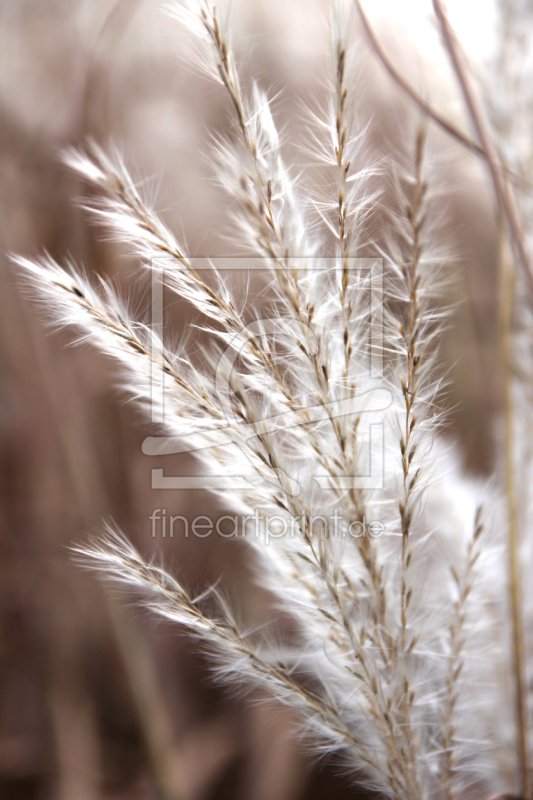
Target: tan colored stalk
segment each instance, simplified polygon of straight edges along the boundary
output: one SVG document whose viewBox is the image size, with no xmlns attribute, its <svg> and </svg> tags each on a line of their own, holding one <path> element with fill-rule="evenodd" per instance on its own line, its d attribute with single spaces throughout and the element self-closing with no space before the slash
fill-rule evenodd
<svg viewBox="0 0 533 800">
<path fill-rule="evenodd" d="M 523 269 L 531 297 L 533 300 L 533 267 L 516 201 L 507 181 L 504 165 L 495 145 L 482 107 L 470 77 L 468 68 L 462 48 L 449 21 L 445 7 L 442 0 L 433 0 L 433 5 L 439 24 L 445 47 L 456 75 L 471 122 L 484 152 L 489 168 L 497 199 L 506 223 L 508 234 L 517 258 Z"/>
<path fill-rule="evenodd" d="M 525 683 L 525 668 L 521 616 L 521 594 L 518 551 L 519 545 L 515 468 L 514 461 L 514 412 L 512 391 L 513 375 L 513 344 L 511 330 L 514 297 L 513 278 L 509 277 L 511 265 L 505 266 L 506 260 L 502 258 L 502 346 L 504 358 L 505 381 L 504 400 L 506 482 L 509 528 L 509 581 L 513 636 L 513 649 L 516 699 L 516 719 L 522 796 L 531 798 L 527 701 Z M 472 123 L 486 156 L 499 206 L 506 225 L 508 235 L 514 251 L 524 270 L 530 292 L 533 293 L 533 270 L 516 202 L 506 179 L 502 162 L 493 141 L 483 110 L 471 81 L 463 52 L 448 18 L 446 10 L 441 0 L 432 0 L 445 46 L 458 81 Z"/>
<path fill-rule="evenodd" d="M 519 548 L 520 544 L 517 499 L 515 453 L 515 416 L 513 392 L 514 376 L 514 345 L 512 331 L 515 291 L 514 286 L 514 273 L 511 254 L 509 253 L 503 225 L 500 225 L 500 308 L 501 342 L 504 389 L 505 472 L 508 525 L 508 550 L 510 603 L 512 618 L 512 635 L 515 687 L 515 714 L 517 729 L 517 742 L 521 781 L 520 794 L 527 799 L 531 798 L 531 783 L 529 753 L 529 731 L 527 701 L 525 657 L 523 639 L 523 629 L 521 611 L 522 603 L 519 558 Z"/>
<path fill-rule="evenodd" d="M 346 203 L 346 182 L 351 164 L 346 162 L 345 151 L 349 134 L 348 125 L 346 118 L 346 109 L 348 90 L 345 81 L 346 59 L 346 50 L 342 41 L 338 39 L 336 57 L 336 101 L 337 105 L 336 112 L 336 145 L 335 152 L 338 169 L 338 219 L 340 252 L 343 269 L 342 292 L 341 298 L 344 299 L 347 290 L 348 278 L 346 261 L 348 257 L 349 238 L 346 223 L 348 209 Z"/>
</svg>

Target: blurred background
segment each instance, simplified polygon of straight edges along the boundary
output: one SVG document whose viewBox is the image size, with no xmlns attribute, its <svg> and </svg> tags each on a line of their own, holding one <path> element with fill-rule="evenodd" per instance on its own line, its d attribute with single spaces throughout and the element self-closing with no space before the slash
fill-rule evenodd
<svg viewBox="0 0 533 800">
<path fill-rule="evenodd" d="M 150 470 L 162 466 L 167 474 L 194 473 L 194 465 L 180 457 L 149 458 L 140 452 L 149 422 L 118 393 L 112 366 L 89 347 L 68 347 L 68 335 L 49 335 L 33 302 L 17 281 L 7 253 L 36 254 L 45 250 L 62 263 L 71 257 L 90 274 L 113 278 L 139 310 L 145 308 L 150 296 L 134 261 L 90 222 L 77 201 L 91 190 L 62 166 L 59 154 L 66 146 L 81 146 L 89 136 L 104 146 L 116 145 L 169 226 L 186 241 L 191 255 L 222 255 L 233 250 L 227 238 L 227 203 L 213 180 L 209 137 L 230 131 L 230 110 L 224 92 L 196 73 L 181 56 L 186 35 L 157 0 L 0 0 L 0 798 L 8 800 L 311 800 L 359 796 L 332 764 L 314 764 L 297 742 L 289 713 L 256 695 L 245 697 L 219 689 L 210 675 L 208 658 L 177 628 L 153 620 L 126 597 L 112 594 L 73 564 L 67 548 L 97 531 L 105 518 L 112 517 L 146 555 L 156 555 L 195 589 L 222 576 L 224 588 L 252 621 L 264 614 L 265 600 L 252 585 L 243 547 L 222 537 L 151 539 L 150 515 L 156 507 L 191 518 L 214 506 L 202 492 L 153 491 Z M 457 439 L 467 470 L 483 476 L 494 468 L 500 398 L 497 364 L 496 233 L 491 192 L 476 159 L 442 136 L 440 174 L 445 239 L 455 272 L 448 299 L 457 303 L 441 354 L 450 372 L 448 436 Z M 306 133 L 299 107 L 322 100 L 329 61 L 328 0 L 234 0 L 232 16 L 237 47 L 245 56 L 245 71 L 280 96 L 274 107 L 288 134 L 287 160 L 303 170 L 310 184 L 325 180 L 297 144 Z M 461 107 L 431 20 L 429 0 L 406 3 L 372 0 L 367 10 L 388 53 L 412 82 L 458 125 L 463 125 Z M 394 155 L 399 130 L 413 131 L 417 115 L 361 41 L 361 68 L 357 88 L 361 121 L 371 121 L 371 143 L 378 157 Z M 483 65 L 491 55 L 498 19 L 490 3 L 450 2 L 453 20 L 476 64 Z M 171 311 L 175 329 L 184 331 L 191 321 L 178 301 Z"/>
</svg>

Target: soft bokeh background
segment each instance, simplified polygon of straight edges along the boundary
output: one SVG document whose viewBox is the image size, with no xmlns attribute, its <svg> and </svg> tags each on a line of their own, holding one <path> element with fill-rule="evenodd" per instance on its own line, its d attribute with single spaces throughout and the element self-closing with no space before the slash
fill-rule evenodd
<svg viewBox="0 0 533 800">
<path fill-rule="evenodd" d="M 156 0 L 1 0 L 0 15 L 0 797 L 9 800 L 135 800 L 312 800 L 358 796 L 333 765 L 313 765 L 292 734 L 289 713 L 259 699 L 224 693 L 211 679 L 208 661 L 181 631 L 150 619 L 125 598 L 105 593 L 97 581 L 73 565 L 67 548 L 98 529 L 102 519 L 112 516 L 146 554 L 162 554 L 166 563 L 195 588 L 222 576 L 227 592 L 252 621 L 265 613 L 265 600 L 251 586 L 243 547 L 223 538 L 151 540 L 149 516 L 156 507 L 191 518 L 214 507 L 200 492 L 157 492 L 151 489 L 151 469 L 162 465 L 168 475 L 195 469 L 189 462 L 171 457 L 153 459 L 142 455 L 141 443 L 148 431 L 147 420 L 117 392 L 112 366 L 89 348 L 69 348 L 67 335 L 48 336 L 32 301 L 16 282 L 6 253 L 36 254 L 46 248 L 57 260 L 76 259 L 91 273 L 114 278 L 140 309 L 150 296 L 130 256 L 91 225 L 75 201 L 90 190 L 63 168 L 59 156 L 64 147 L 82 145 L 89 135 L 103 145 L 116 144 L 136 176 L 150 179 L 145 186 L 168 224 L 184 237 L 192 255 L 218 255 L 232 250 L 225 237 L 227 204 L 213 181 L 210 134 L 229 130 L 230 111 L 224 93 L 190 68 L 182 58 L 184 33 Z M 490 191 L 476 161 L 442 136 L 442 200 L 447 239 L 456 272 L 449 299 L 459 301 L 441 353 L 451 371 L 449 436 L 457 438 L 468 470 L 483 474 L 493 468 L 499 394 L 496 361 L 496 235 Z M 246 56 L 246 70 L 273 91 L 282 90 L 275 109 L 289 134 L 288 159 L 303 167 L 309 158 L 295 145 L 306 133 L 298 109 L 312 98 L 321 100 L 328 61 L 328 0 L 234 0 L 234 38 Z M 461 126 L 461 108 L 430 18 L 430 0 L 403 3 L 375 0 L 366 6 L 388 51 L 412 82 Z M 411 110 L 374 58 L 363 50 L 358 88 L 362 119 L 372 117 L 372 145 L 378 155 L 395 152 L 399 131 L 412 131 Z M 490 3 L 449 2 L 454 23 L 477 64 L 490 56 L 497 18 Z M 171 313 L 177 330 L 187 329 L 189 318 L 178 302 Z M 324 176 L 310 169 L 307 179 L 320 182 Z"/>
</svg>

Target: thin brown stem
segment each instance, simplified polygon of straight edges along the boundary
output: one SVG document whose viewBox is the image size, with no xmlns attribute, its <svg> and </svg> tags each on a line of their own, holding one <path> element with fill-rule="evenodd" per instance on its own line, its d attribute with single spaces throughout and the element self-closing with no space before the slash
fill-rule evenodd
<svg viewBox="0 0 533 800">
<path fill-rule="evenodd" d="M 521 613 L 521 588 L 519 558 L 519 529 L 516 484 L 514 423 L 515 415 L 513 392 L 514 362 L 512 328 L 514 297 L 514 276 L 511 257 L 505 246 L 506 241 L 503 226 L 500 226 L 501 247 L 500 252 L 501 287 L 500 292 L 501 340 L 504 377 L 504 411 L 506 492 L 508 523 L 509 586 L 512 621 L 512 638 L 515 684 L 515 713 L 517 728 L 518 751 L 521 779 L 521 795 L 525 798 L 531 798 L 531 786 L 529 756 L 529 732 L 527 706 L 525 658 L 523 643 L 523 629 Z"/>
<path fill-rule="evenodd" d="M 486 158 L 492 179 L 496 196 L 506 223 L 509 237 L 516 255 L 524 271 L 530 294 L 533 301 L 533 268 L 516 202 L 505 175 L 505 168 L 495 145 L 482 107 L 471 80 L 463 51 L 449 20 L 442 0 L 433 0 L 434 9 L 439 23 L 443 41 L 458 81 L 469 116 Z"/>
</svg>

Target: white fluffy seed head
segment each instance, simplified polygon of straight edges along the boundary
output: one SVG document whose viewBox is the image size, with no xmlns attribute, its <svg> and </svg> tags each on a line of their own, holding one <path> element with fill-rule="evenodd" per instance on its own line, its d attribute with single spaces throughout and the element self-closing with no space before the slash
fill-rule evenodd
<svg viewBox="0 0 533 800">
<path fill-rule="evenodd" d="M 403 164 L 396 165 L 398 207 L 372 269 L 352 269 L 367 216 L 380 195 L 369 187 L 381 170 L 367 158 L 366 129 L 358 128 L 352 81 L 348 79 L 349 26 L 340 4 L 333 18 L 330 101 L 325 111 L 315 115 L 316 137 L 313 152 L 330 167 L 333 191 L 312 201 L 323 225 L 321 240 L 296 178 L 286 166 L 269 96 L 254 83 L 249 97 L 243 93 L 228 31 L 228 21 L 218 5 L 203 0 L 174 3 L 173 11 L 198 38 L 202 63 L 230 95 L 239 141 L 216 144 L 220 180 L 237 202 L 236 220 L 247 251 L 261 260 L 271 293 L 267 311 L 251 301 L 244 312 L 223 279 L 206 282 L 182 246 L 147 204 L 121 161 L 91 146 L 86 154 L 68 153 L 68 163 L 105 193 L 91 212 L 148 267 L 159 273 L 156 256 L 165 256 L 165 276 L 171 288 L 203 315 L 211 343 L 202 369 L 192 366 L 184 352 L 173 352 L 144 323 L 135 321 L 107 283 L 94 289 L 80 273 L 64 270 L 51 259 L 15 259 L 55 325 L 68 326 L 116 361 L 124 388 L 145 407 L 154 395 L 165 399 L 160 421 L 169 435 L 193 443 L 206 474 L 247 476 L 248 486 L 223 495 L 226 503 L 246 515 L 258 511 L 262 521 L 248 543 L 254 554 L 255 576 L 295 625 L 295 640 L 280 642 L 273 634 L 243 630 L 222 596 L 192 598 L 178 580 L 145 559 L 110 525 L 102 539 L 75 552 L 95 569 L 143 594 L 152 610 L 186 627 L 211 648 L 220 679 L 263 686 L 298 712 L 317 752 L 339 752 L 355 776 L 362 769 L 371 787 L 399 799 L 471 796 L 472 787 L 483 796 L 505 788 L 513 759 L 508 642 L 501 636 L 506 617 L 501 566 L 500 513 L 497 500 L 483 520 L 477 510 L 479 486 L 464 476 L 453 450 L 441 440 L 440 379 L 435 352 L 442 325 L 435 288 L 440 265 L 422 130 Z M 383 485 L 364 484 L 372 458 L 371 424 L 382 427 Z M 377 339 L 369 323 L 374 289 L 382 289 L 383 341 Z M 267 521 L 275 517 L 285 526 L 286 535 L 273 537 Z M 383 375 L 371 370 L 376 347 L 383 362 Z M 334 241 L 333 258 L 325 260 L 326 240 Z M 381 536 L 369 535 L 368 524 L 380 524 Z"/>
</svg>

